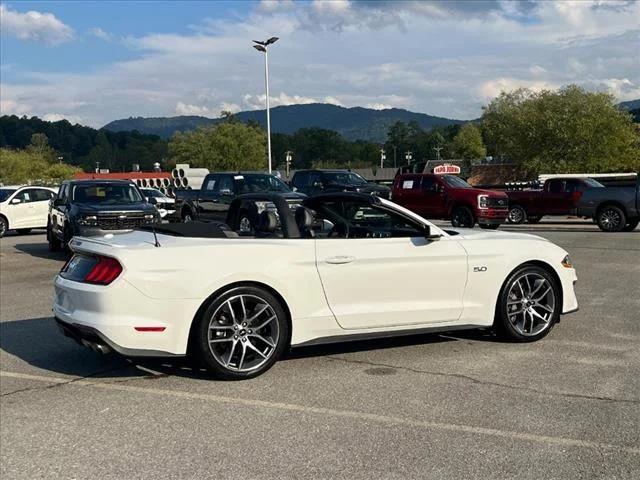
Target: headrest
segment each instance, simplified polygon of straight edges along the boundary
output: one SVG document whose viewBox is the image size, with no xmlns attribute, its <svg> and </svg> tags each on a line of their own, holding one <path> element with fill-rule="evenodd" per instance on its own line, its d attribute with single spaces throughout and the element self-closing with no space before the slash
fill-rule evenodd
<svg viewBox="0 0 640 480">
<path fill-rule="evenodd" d="M 307 208 L 303 206 L 298 206 L 295 211 L 295 220 L 297 225 L 301 228 L 309 228 L 312 226 L 314 218 L 312 212 Z"/>
<path fill-rule="evenodd" d="M 277 219 L 276 215 L 273 211 L 265 210 L 260 214 L 257 229 L 262 232 L 267 233 L 272 233 L 276 231 L 277 225 Z"/>
</svg>

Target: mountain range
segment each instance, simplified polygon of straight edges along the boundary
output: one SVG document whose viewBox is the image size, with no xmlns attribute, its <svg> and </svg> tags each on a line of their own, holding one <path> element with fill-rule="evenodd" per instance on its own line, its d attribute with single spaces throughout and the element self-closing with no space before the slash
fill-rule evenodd
<svg viewBox="0 0 640 480">
<path fill-rule="evenodd" d="M 434 127 L 465 123 L 465 121 L 445 118 L 396 108 L 379 110 L 360 107 L 347 108 L 330 104 L 315 103 L 284 106 L 271 108 L 271 122 L 272 132 L 290 134 L 302 128 L 317 127 L 337 131 L 348 140 L 363 140 L 381 143 L 385 141 L 389 127 L 398 121 L 408 122 L 415 121 L 424 129 L 428 130 Z M 211 125 L 223 120 L 199 116 L 176 116 L 174 117 L 157 117 L 153 118 L 137 117 L 112 121 L 102 128 L 115 132 L 136 130 L 142 133 L 153 134 L 168 138 L 178 131 L 188 131 L 204 125 Z M 241 122 L 254 121 L 266 128 L 266 117 L 265 110 L 242 111 L 234 115 Z"/>
</svg>

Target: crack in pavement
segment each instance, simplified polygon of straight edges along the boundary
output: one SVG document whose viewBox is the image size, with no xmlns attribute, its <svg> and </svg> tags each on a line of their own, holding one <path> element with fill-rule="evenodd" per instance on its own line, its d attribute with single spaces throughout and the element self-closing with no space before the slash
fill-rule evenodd
<svg viewBox="0 0 640 480">
<path fill-rule="evenodd" d="M 94 372 L 84 376 L 74 377 L 64 382 L 55 382 L 49 385 L 29 387 L 5 393 L 0 395 L 0 398 L 5 398 L 16 394 L 25 392 L 45 390 L 68 385 L 85 380 L 93 378 L 99 375 L 111 373 L 131 367 L 133 367 L 130 363 Z M 153 374 L 151 375 L 147 375 L 140 377 L 133 377 L 120 380 L 114 380 L 104 383 L 122 383 L 134 380 L 141 379 L 159 378 L 169 376 L 168 374 Z"/>
<path fill-rule="evenodd" d="M 424 374 L 453 378 L 457 378 L 471 382 L 475 384 L 518 390 L 523 390 L 542 395 L 567 397 L 572 398 L 601 401 L 613 403 L 640 404 L 640 399 L 619 399 L 608 397 L 594 396 L 563 392 L 542 391 L 534 388 L 501 383 L 483 380 L 464 374 L 441 372 L 418 369 L 410 367 L 360 360 L 346 359 L 348 358 L 333 356 L 327 356 L 326 359 L 336 361 L 341 361 L 347 363 L 366 365 L 376 367 L 392 368 L 397 370 L 406 371 L 413 373 Z"/>
</svg>

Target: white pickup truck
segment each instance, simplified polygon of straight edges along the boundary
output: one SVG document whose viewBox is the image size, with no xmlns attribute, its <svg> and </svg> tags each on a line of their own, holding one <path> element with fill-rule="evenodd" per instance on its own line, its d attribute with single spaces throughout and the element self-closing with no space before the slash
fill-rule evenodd
<svg viewBox="0 0 640 480">
<path fill-rule="evenodd" d="M 46 228 L 49 208 L 49 201 L 57 194 L 57 190 L 48 187 L 34 186 L 4 186 L 0 188 L 0 238 L 4 236 L 8 230 L 15 230 L 20 234 L 27 234 L 34 228 Z"/>
</svg>

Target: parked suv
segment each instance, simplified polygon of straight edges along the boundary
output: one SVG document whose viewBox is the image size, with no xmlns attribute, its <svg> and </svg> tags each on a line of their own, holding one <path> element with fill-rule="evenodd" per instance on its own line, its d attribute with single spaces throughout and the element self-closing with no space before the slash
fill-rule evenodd
<svg viewBox="0 0 640 480">
<path fill-rule="evenodd" d="M 419 174 L 398 174 L 394 181 L 392 192 L 392 200 L 426 218 L 434 219 L 449 219 L 454 227 L 472 228 L 477 221 L 481 228 L 496 229 L 507 220 L 508 208 L 508 198 L 505 193 L 474 188 L 457 176 L 451 175 Z"/>
<path fill-rule="evenodd" d="M 290 181 L 295 190 L 311 196 L 321 193 L 350 192 L 366 193 L 376 195 L 388 199 L 390 191 L 389 187 L 377 184 L 373 182 L 369 182 L 360 175 L 354 172 L 347 170 L 297 170 Z"/>
<path fill-rule="evenodd" d="M 47 225 L 47 238 L 50 250 L 56 251 L 65 246 L 75 236 L 95 236 L 132 230 L 141 226 L 158 223 L 161 217 L 155 206 L 147 202 L 136 185 L 127 180 L 77 180 L 63 182 L 56 197 L 51 204 Z"/>
<path fill-rule="evenodd" d="M 15 230 L 20 234 L 27 234 L 34 228 L 44 228 L 47 223 L 47 218 L 49 207 L 49 202 L 56 194 L 56 190 L 47 187 L 29 186 L 6 186 L 0 188 L 0 238 L 4 236 L 8 230 Z"/>
</svg>

